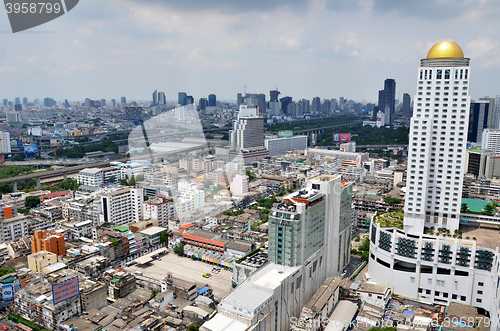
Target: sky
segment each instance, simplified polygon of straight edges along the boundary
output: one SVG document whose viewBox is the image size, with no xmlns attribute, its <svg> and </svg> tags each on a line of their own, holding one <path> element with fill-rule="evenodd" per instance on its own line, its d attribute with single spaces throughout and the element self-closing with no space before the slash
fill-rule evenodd
<svg viewBox="0 0 500 331">
<path fill-rule="evenodd" d="M 294 100 L 320 98 L 344 98 L 367 102 L 377 102 L 378 92 L 387 78 L 396 79 L 396 98 L 402 99 L 403 92 L 415 96 L 418 66 L 432 45 L 439 41 L 452 40 L 458 43 L 471 60 L 470 92 L 473 99 L 500 94 L 500 30 L 498 24 L 500 1 L 496 0 L 289 0 L 81 0 L 73 10 L 52 21 L 24 32 L 12 33 L 5 9 L 0 8 L 0 99 L 20 97 L 37 98 L 51 97 L 58 100 L 82 101 L 86 98 L 104 99 L 150 100 L 153 90 L 164 91 L 168 100 L 176 100 L 179 90 L 191 95 L 197 100 L 212 93 L 220 100 L 235 100 L 238 92 L 259 93 L 265 93 L 269 100 L 269 91 L 278 87 L 282 94 L 292 96 Z"/>
</svg>

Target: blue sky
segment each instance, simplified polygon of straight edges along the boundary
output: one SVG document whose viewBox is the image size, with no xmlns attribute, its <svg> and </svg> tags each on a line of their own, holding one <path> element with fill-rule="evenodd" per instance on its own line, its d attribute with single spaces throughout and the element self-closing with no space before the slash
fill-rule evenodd
<svg viewBox="0 0 500 331">
<path fill-rule="evenodd" d="M 295 99 L 319 97 L 324 98 L 345 98 L 375 102 L 385 78 L 395 78 L 397 83 L 397 97 L 404 93 L 415 94 L 416 75 L 420 60 L 435 42 L 454 39 L 462 47 L 466 56 L 471 58 L 471 94 L 473 98 L 500 95 L 500 30 L 498 26 L 500 2 L 493 0 L 421 0 L 417 1 L 377 0 L 297 0 L 293 1 L 275 0 L 242 1 L 238 0 L 82 0 L 72 11 L 53 21 L 25 32 L 11 34 L 6 11 L 0 8 L 0 99 L 27 96 L 30 100 L 49 96 L 56 99 L 83 100 L 87 97 L 95 99 L 127 96 L 127 100 L 148 100 L 155 89 L 166 92 L 167 99 L 175 100 L 178 91 L 184 91 L 198 99 L 214 92 L 220 100 L 234 100 L 246 84 L 248 93 L 268 93 L 277 86 L 283 95 L 291 95 Z"/>
</svg>

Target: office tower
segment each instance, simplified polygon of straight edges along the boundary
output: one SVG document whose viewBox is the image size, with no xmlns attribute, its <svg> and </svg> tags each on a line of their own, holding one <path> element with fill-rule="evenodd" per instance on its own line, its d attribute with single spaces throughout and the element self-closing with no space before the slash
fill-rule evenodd
<svg viewBox="0 0 500 331">
<path fill-rule="evenodd" d="M 392 126 L 394 118 L 395 104 L 395 96 L 396 84 L 394 79 L 386 79 L 384 82 L 384 89 L 379 91 L 379 100 L 377 118 L 374 117 L 374 121 L 375 120 L 380 117 L 382 121 L 382 125 L 387 126 Z"/>
<path fill-rule="evenodd" d="M 409 138 L 407 192 L 405 197 L 404 228 L 405 232 L 423 233 L 424 227 L 447 228 L 453 233 L 459 225 L 463 178 L 465 161 L 466 139 L 468 125 L 470 101 L 469 92 L 469 81 L 470 77 L 469 58 L 464 58 L 463 52 L 459 45 L 453 42 L 439 42 L 431 48 L 426 58 L 421 60 L 417 82 L 417 92 L 414 98 L 415 103 Z"/>
<path fill-rule="evenodd" d="M 234 121 L 233 125 L 233 129 L 230 133 L 231 143 L 231 150 L 238 151 L 249 148 L 258 147 L 264 147 L 264 123 L 263 118 L 259 117 L 258 109 L 254 107 L 249 107 L 241 104 L 237 120 Z"/>
<path fill-rule="evenodd" d="M 106 105 L 106 99 L 100 99 L 100 105 L 101 107 L 105 107 Z"/>
<path fill-rule="evenodd" d="M 163 105 L 167 104 L 166 103 L 166 97 L 164 92 L 158 92 L 158 104 Z"/>
<path fill-rule="evenodd" d="M 243 102 L 243 98 L 241 93 L 238 93 L 237 96 L 237 101 L 236 99 L 237 107 L 239 107 Z"/>
<path fill-rule="evenodd" d="M 312 112 L 314 113 L 318 113 L 321 109 L 321 101 L 319 97 L 314 97 L 312 101 Z"/>
<path fill-rule="evenodd" d="M 56 103 L 54 99 L 50 98 L 44 98 L 44 107 L 50 108 L 56 105 Z"/>
<path fill-rule="evenodd" d="M 0 131 L 0 154 L 9 153 L 11 153 L 10 137 L 10 133 L 7 131 Z"/>
<path fill-rule="evenodd" d="M 345 110 L 345 102 L 344 97 L 340 97 L 339 100 L 338 108 L 341 110 Z"/>
<path fill-rule="evenodd" d="M 189 104 L 194 104 L 194 100 L 193 96 L 189 95 L 186 97 L 186 103 Z"/>
<path fill-rule="evenodd" d="M 15 100 L 15 105 L 20 105 L 21 103 L 21 102 L 19 97 L 16 97 Z"/>
<path fill-rule="evenodd" d="M 22 111 L 22 105 L 20 104 L 16 104 L 14 108 L 15 111 Z"/>
<path fill-rule="evenodd" d="M 28 99 L 29 98 L 25 97 L 23 99 L 23 104 L 24 106 L 28 106 Z"/>
<path fill-rule="evenodd" d="M 305 114 L 309 114 L 310 112 L 310 101 L 306 99 L 303 99 L 299 101 L 298 104 L 299 110 L 298 108 L 297 116 L 301 116 Z"/>
<path fill-rule="evenodd" d="M 34 107 L 39 108 L 40 106 L 40 101 L 37 97 L 34 101 Z"/>
<path fill-rule="evenodd" d="M 208 106 L 211 107 L 216 107 L 216 95 L 214 94 L 210 94 L 208 97 Z"/>
<path fill-rule="evenodd" d="M 494 152 L 496 156 L 500 156 L 500 129 L 491 129 L 487 128 L 482 131 L 481 148 L 481 149 L 485 150 L 489 150 Z"/>
<path fill-rule="evenodd" d="M 270 102 L 277 101 L 278 101 L 278 97 L 280 93 L 277 89 L 275 90 L 271 90 L 270 93 Z"/>
<path fill-rule="evenodd" d="M 257 94 L 257 104 L 260 116 L 261 115 L 265 115 L 267 108 L 266 98 L 265 94 Z"/>
<path fill-rule="evenodd" d="M 490 128 L 496 129 L 500 129 L 500 96 L 496 96 L 495 98 L 492 98 L 493 102 L 492 106 L 490 102 L 490 107 L 492 114 L 492 120 L 488 122 L 491 123 Z"/>
<path fill-rule="evenodd" d="M 289 114 L 288 106 L 292 101 L 292 97 L 288 96 L 287 96 L 280 99 L 281 105 L 282 110 L 284 114 Z"/>
<path fill-rule="evenodd" d="M 200 98 L 199 101 L 199 107 L 198 105 L 199 110 L 205 110 L 207 106 L 207 99 L 205 98 Z"/>
<path fill-rule="evenodd" d="M 411 116 L 411 98 L 409 94 L 405 93 L 403 95 L 402 118 L 410 118 Z"/>
<path fill-rule="evenodd" d="M 70 107 L 69 103 L 67 99 L 65 99 L 64 103 L 64 107 L 69 108 Z"/>
<path fill-rule="evenodd" d="M 111 99 L 111 106 L 113 109 L 116 108 L 116 100 L 115 99 Z"/>
<path fill-rule="evenodd" d="M 123 105 L 127 104 L 126 97 L 121 97 L 121 105 Z"/>
<path fill-rule="evenodd" d="M 91 99 L 87 98 L 86 98 L 84 103 L 86 107 L 90 108 L 91 106 Z"/>
<path fill-rule="evenodd" d="M 117 225 L 127 225 L 131 223 L 142 221 L 143 215 L 143 188 L 125 188 L 112 192 L 106 193 L 101 196 L 101 204 L 103 209 L 104 221 L 105 222 L 115 223 Z"/>
<path fill-rule="evenodd" d="M 483 130 L 488 127 L 488 121 L 490 106 L 489 100 L 480 100 L 476 102 L 470 103 L 469 124 L 467 141 L 481 144 Z"/>
<path fill-rule="evenodd" d="M 297 117 L 297 104 L 293 101 L 291 101 L 287 106 L 287 115 L 294 118 Z"/>
<path fill-rule="evenodd" d="M 272 210 L 269 216 L 269 262 L 289 266 L 295 266 L 302 265 L 314 255 L 322 256 L 319 263 L 319 268 L 323 268 L 326 272 L 319 272 L 323 279 L 339 275 L 349 262 L 350 258 L 350 245 L 352 190 L 352 183 L 342 185 L 342 176 L 319 176 L 306 181 L 306 188 L 283 197 L 284 203 L 273 206 Z"/>
<path fill-rule="evenodd" d="M 487 96 L 479 98 L 479 102 L 483 101 L 487 101 L 489 104 L 488 115 L 486 127 L 494 129 L 498 123 L 498 111 L 496 111 L 497 107 L 495 102 L 497 98 L 491 98 Z"/>
<path fill-rule="evenodd" d="M 155 90 L 152 95 L 152 105 L 154 106 L 158 104 L 158 94 L 157 90 Z"/>
<path fill-rule="evenodd" d="M 3 99 L 3 106 L 7 106 L 8 104 L 8 99 Z"/>
<path fill-rule="evenodd" d="M 326 98 L 321 106 L 321 111 L 325 114 L 330 114 L 332 111 L 332 101 Z"/>
<path fill-rule="evenodd" d="M 178 104 L 182 106 L 186 106 L 187 104 L 187 94 L 184 92 L 179 92 L 178 95 Z"/>
</svg>

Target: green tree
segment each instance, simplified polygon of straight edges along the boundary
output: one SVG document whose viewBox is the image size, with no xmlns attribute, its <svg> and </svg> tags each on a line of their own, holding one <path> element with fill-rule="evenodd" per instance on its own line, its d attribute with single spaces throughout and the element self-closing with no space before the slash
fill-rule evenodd
<svg viewBox="0 0 500 331">
<path fill-rule="evenodd" d="M 131 179 L 128 184 L 130 186 L 134 186 L 136 184 L 136 180 L 134 175 L 132 175 Z"/>
<path fill-rule="evenodd" d="M 115 183 L 116 181 L 116 176 L 111 176 L 108 180 L 107 182 L 110 183 Z"/>
<path fill-rule="evenodd" d="M 0 267 L 0 276 L 3 276 L 7 274 L 14 273 L 15 271 L 15 269 L 14 268 Z"/>
<path fill-rule="evenodd" d="M 399 199 L 388 196 L 385 196 L 384 199 L 385 202 L 391 205 L 393 205 L 401 203 L 401 200 Z"/>
<path fill-rule="evenodd" d="M 168 231 L 164 230 L 166 231 L 161 232 L 160 237 L 160 243 L 168 243 L 169 234 Z"/>
<path fill-rule="evenodd" d="M 361 256 L 361 260 L 364 261 L 368 261 L 369 256 L 369 252 L 367 251 L 363 251 L 365 252 L 362 252 Z"/>
<path fill-rule="evenodd" d="M 149 196 L 145 195 L 144 197 L 144 201 L 148 201 L 149 200 Z"/>
<path fill-rule="evenodd" d="M 180 243 L 176 245 L 173 250 L 175 254 L 180 255 L 178 256 L 183 256 L 184 254 L 184 243 Z"/>
<path fill-rule="evenodd" d="M 461 206 L 461 213 L 467 213 L 469 210 L 468 204 L 466 203 L 462 203 Z"/>
<path fill-rule="evenodd" d="M 488 203 L 484 208 L 484 212 L 488 215 L 494 215 L 495 210 L 494 206 L 490 203 Z"/>
<path fill-rule="evenodd" d="M 191 324 L 191 326 L 190 324 L 186 330 L 189 331 L 199 331 L 199 325 L 197 324 Z"/>
<path fill-rule="evenodd" d="M 247 176 L 249 177 L 249 181 L 254 181 L 256 178 L 255 172 L 254 174 L 251 170 L 247 169 L 245 171 Z"/>
<path fill-rule="evenodd" d="M 158 292 L 159 291 L 153 290 L 152 289 L 151 296 L 150 295 L 151 299 L 157 296 Z"/>
<path fill-rule="evenodd" d="M 36 196 L 28 196 L 26 199 L 26 208 L 30 209 L 35 207 L 40 204 L 40 197 Z"/>
<path fill-rule="evenodd" d="M 125 186 L 129 185 L 128 184 L 126 179 L 121 179 L 120 181 L 120 185 Z"/>
</svg>

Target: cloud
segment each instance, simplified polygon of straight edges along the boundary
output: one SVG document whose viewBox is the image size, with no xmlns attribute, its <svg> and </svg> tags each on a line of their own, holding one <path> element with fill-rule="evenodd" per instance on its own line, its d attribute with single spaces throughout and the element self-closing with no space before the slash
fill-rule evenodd
<svg viewBox="0 0 500 331">
<path fill-rule="evenodd" d="M 213 60 L 207 58 L 202 52 L 200 48 L 195 48 L 188 57 L 187 60 L 191 62 L 193 62 L 202 66 L 209 66 L 213 64 Z"/>
<path fill-rule="evenodd" d="M 479 60 L 481 67 L 486 68 L 494 68 L 500 66 L 500 42 L 484 36 L 472 41 L 466 45 L 465 50 L 466 56 L 470 57 L 472 61 Z"/>
<path fill-rule="evenodd" d="M 77 33 L 82 36 L 91 36 L 96 34 L 96 30 L 103 28 L 104 24 L 100 21 L 91 21 L 86 25 L 79 28 L 78 27 Z"/>
<path fill-rule="evenodd" d="M 12 73 L 16 71 L 17 69 L 17 67 L 12 67 L 7 65 L 5 66 L 0 67 L 0 73 Z"/>
</svg>

